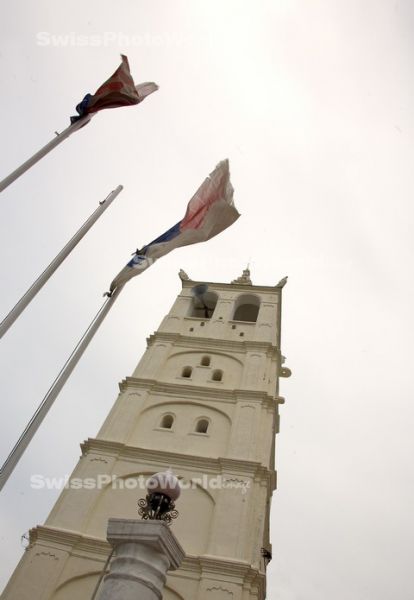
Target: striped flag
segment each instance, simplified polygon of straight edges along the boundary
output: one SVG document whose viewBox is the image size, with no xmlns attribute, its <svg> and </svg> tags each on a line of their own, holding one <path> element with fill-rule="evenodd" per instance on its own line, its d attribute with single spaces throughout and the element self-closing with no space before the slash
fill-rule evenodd
<svg viewBox="0 0 414 600">
<path fill-rule="evenodd" d="M 183 219 L 163 234 L 141 249 L 136 251 L 134 256 L 115 278 L 111 283 L 109 295 L 119 286 L 124 284 L 133 277 L 140 274 L 159 258 L 167 254 L 176 248 L 208 240 L 216 235 L 234 223 L 240 215 L 234 205 L 233 198 L 233 188 L 230 181 L 229 162 L 227 159 L 220 162 L 213 171 L 205 180 L 190 201 Z"/>
<path fill-rule="evenodd" d="M 76 107 L 78 115 L 71 117 L 71 123 L 74 123 L 86 115 L 95 113 L 101 110 L 111 108 L 134 105 L 140 103 L 147 96 L 157 90 L 158 86 L 152 82 L 143 83 L 136 86 L 131 75 L 129 66 L 128 59 L 125 55 L 121 55 L 122 61 L 119 67 L 109 79 L 97 89 L 94 95 L 88 93 L 81 102 Z"/>
</svg>

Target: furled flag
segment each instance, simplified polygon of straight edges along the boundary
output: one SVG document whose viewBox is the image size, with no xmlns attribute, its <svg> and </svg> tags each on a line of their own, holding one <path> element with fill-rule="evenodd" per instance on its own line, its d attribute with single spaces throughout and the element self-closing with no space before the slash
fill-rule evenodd
<svg viewBox="0 0 414 600">
<path fill-rule="evenodd" d="M 71 123 L 74 123 L 86 115 L 94 113 L 104 109 L 113 108 L 138 104 L 147 96 L 158 89 L 157 83 L 149 82 L 143 83 L 136 86 L 131 75 L 129 67 L 128 59 L 125 55 L 121 55 L 122 60 L 121 64 L 111 77 L 103 84 L 97 90 L 94 95 L 88 93 L 81 102 L 76 107 L 78 115 L 71 117 Z"/>
<path fill-rule="evenodd" d="M 208 240 L 215 236 L 235 222 L 240 215 L 234 205 L 233 198 L 233 188 L 230 181 L 229 163 L 227 159 L 220 162 L 211 174 L 207 177 L 188 204 L 184 218 L 163 234 L 141 249 L 137 250 L 133 258 L 120 272 L 111 283 L 109 295 L 119 286 L 124 284 L 133 277 L 140 274 L 158 259 L 176 248 Z"/>
</svg>

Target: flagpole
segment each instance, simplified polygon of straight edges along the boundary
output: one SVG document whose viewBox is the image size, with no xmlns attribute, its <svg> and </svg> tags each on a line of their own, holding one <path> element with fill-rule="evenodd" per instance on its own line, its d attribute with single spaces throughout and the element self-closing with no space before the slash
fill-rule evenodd
<svg viewBox="0 0 414 600">
<path fill-rule="evenodd" d="M 26 161 L 0 182 L 0 193 L 42 158 L 72 134 L 88 123 L 91 119 L 93 115 L 86 115 L 74 123 L 68 126 L 65 130 L 60 133 L 57 133 L 55 138 L 53 139 Z"/>
<path fill-rule="evenodd" d="M 17 442 L 4 463 L 0 470 L 0 491 L 1 491 L 44 419 L 62 389 L 91 341 L 122 290 L 122 285 L 115 289 L 111 296 L 107 298 L 78 343 L 51 386 Z"/>
<path fill-rule="evenodd" d="M 0 324 L 0 340 L 14 322 L 45 284 L 48 280 L 97 220 L 110 205 L 123 189 L 123 185 L 120 185 L 108 195 L 107 198 L 100 202 L 98 207 L 46 268 L 25 293 Z"/>
</svg>

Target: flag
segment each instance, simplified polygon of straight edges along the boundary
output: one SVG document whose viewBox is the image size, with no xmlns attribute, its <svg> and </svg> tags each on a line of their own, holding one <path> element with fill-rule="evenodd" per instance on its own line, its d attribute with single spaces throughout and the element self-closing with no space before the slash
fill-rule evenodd
<svg viewBox="0 0 414 600">
<path fill-rule="evenodd" d="M 141 249 L 136 251 L 134 256 L 115 278 L 111 283 L 109 295 L 119 286 L 124 284 L 133 277 L 140 274 L 155 262 L 159 258 L 167 254 L 176 248 L 208 240 L 216 235 L 234 223 L 240 215 L 234 205 L 233 198 L 233 188 L 230 181 L 229 163 L 227 159 L 220 162 L 213 171 L 205 180 L 190 201 L 183 219 L 163 234 Z"/>
<path fill-rule="evenodd" d="M 88 93 L 81 102 L 76 107 L 78 115 L 71 117 L 71 123 L 74 123 L 86 115 L 95 113 L 101 110 L 111 108 L 134 105 L 140 103 L 144 98 L 158 89 L 158 86 L 152 82 L 143 83 L 136 86 L 130 73 L 128 59 L 125 55 L 121 55 L 122 60 L 121 64 L 112 76 L 102 85 L 98 89 L 93 96 Z"/>
</svg>

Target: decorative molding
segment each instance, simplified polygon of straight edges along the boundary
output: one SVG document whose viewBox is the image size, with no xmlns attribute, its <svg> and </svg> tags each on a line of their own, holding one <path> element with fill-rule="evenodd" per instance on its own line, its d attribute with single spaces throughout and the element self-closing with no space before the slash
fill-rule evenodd
<svg viewBox="0 0 414 600">
<path fill-rule="evenodd" d="M 261 403 L 266 407 L 284 403 L 284 398 L 280 396 L 271 396 L 267 392 L 258 390 L 238 389 L 220 389 L 219 394 L 216 387 L 204 386 L 199 386 L 192 384 L 188 384 L 181 379 L 179 383 L 167 382 L 160 382 L 154 379 L 131 377 L 126 377 L 119 385 L 120 390 L 124 392 L 129 388 L 143 389 L 149 392 L 164 394 L 176 398 L 186 399 L 188 398 L 197 399 L 203 401 L 215 400 L 219 402 L 226 402 L 235 403 L 242 400 L 252 402 Z"/>
<path fill-rule="evenodd" d="M 247 477 L 267 486 L 271 491 L 275 477 L 275 472 L 256 461 L 219 457 L 215 458 L 203 457 L 196 455 L 190 455 L 161 450 L 150 449 L 128 446 L 119 442 L 90 438 L 80 445 L 84 456 L 90 452 L 103 454 L 121 460 L 143 463 L 152 463 L 156 469 L 158 465 L 161 469 L 167 464 L 174 464 L 177 468 L 188 469 L 197 472 L 209 473 L 213 475 L 222 474 Z"/>
<path fill-rule="evenodd" d="M 246 484 L 247 482 L 247 480 L 239 479 L 240 478 L 236 478 L 232 477 L 234 478 L 224 478 L 223 480 L 224 482 L 235 483 L 239 483 Z"/>
<path fill-rule="evenodd" d="M 209 597 L 213 597 L 218 599 L 216 600 L 222 600 L 224 592 L 226 595 L 225 597 L 230 599 L 234 597 L 233 592 L 221 586 L 217 587 L 218 586 L 214 586 L 212 587 L 206 588 L 206 592 L 212 592 L 212 594 L 209 594 Z"/>
<path fill-rule="evenodd" d="M 227 283 L 207 282 L 198 282 L 191 280 L 182 280 L 183 289 L 188 289 L 189 293 L 194 284 L 200 283 L 206 283 L 212 291 L 228 291 L 232 290 L 237 291 L 246 291 L 246 284 L 234 283 L 225 284 Z M 281 288 L 277 286 L 279 286 L 281 282 L 280 282 L 275 286 L 269 286 L 251 285 L 251 291 L 262 292 L 262 293 L 281 296 Z"/>
<path fill-rule="evenodd" d="M 33 556 L 37 557 L 37 556 L 41 557 L 45 556 L 43 557 L 53 558 L 53 560 L 58 561 L 59 559 L 56 555 L 50 552 L 40 551 L 42 552 L 38 552 Z"/>
<path fill-rule="evenodd" d="M 275 345 L 270 342 L 264 341 L 244 340 L 225 340 L 216 338 L 189 336 L 178 333 L 173 333 L 157 330 L 147 338 L 147 342 L 148 348 L 158 341 L 165 341 L 180 347 L 202 348 L 200 350 L 215 349 L 219 351 L 231 351 L 241 353 L 251 350 L 257 350 L 266 353 L 267 356 L 272 356 L 279 357 L 280 351 Z M 248 327 L 250 324 L 246 322 L 242 322 L 243 326 Z M 198 321 L 202 319 L 194 319 Z M 242 323 L 238 321 L 234 323 Z"/>
<path fill-rule="evenodd" d="M 241 579 L 244 585 L 257 586 L 259 594 L 258 598 L 264 598 L 265 582 L 265 573 L 260 568 L 255 568 L 246 561 L 235 560 L 230 558 L 207 555 L 198 556 L 187 554 L 178 570 L 169 574 L 171 577 L 183 575 L 196 578 L 205 577 L 217 578 L 230 577 Z M 67 552 L 72 556 L 78 556 L 85 557 L 85 554 L 90 554 L 88 558 L 103 563 L 111 550 L 111 546 L 105 539 L 81 534 L 73 531 L 47 526 L 38 526 L 30 530 L 30 539 L 32 544 L 47 544 L 57 549 Z"/>
<path fill-rule="evenodd" d="M 178 357 L 182 357 L 188 355 L 206 355 L 206 349 L 199 349 L 195 350 L 191 348 L 187 347 L 178 347 L 175 351 L 174 347 L 171 354 L 169 355 L 167 360 L 169 361 L 174 358 Z M 208 349 L 208 354 L 214 357 L 222 357 L 227 358 L 236 362 L 242 367 L 244 366 L 244 362 L 239 355 L 234 356 L 234 353 L 228 353 L 221 351 Z M 205 367 L 204 365 L 194 365 L 197 366 Z M 212 367 L 209 365 L 210 369 Z"/>
<path fill-rule="evenodd" d="M 41 543 L 46 543 L 55 550 L 62 550 L 67 552 L 70 548 L 72 555 L 82 556 L 84 552 L 94 554 L 97 560 L 101 560 L 101 557 L 106 558 L 110 551 L 110 545 L 105 539 L 84 535 L 74 531 L 62 529 L 54 527 L 42 526 L 37 526 L 29 531 L 31 548 L 35 548 L 34 544 Z"/>
</svg>

